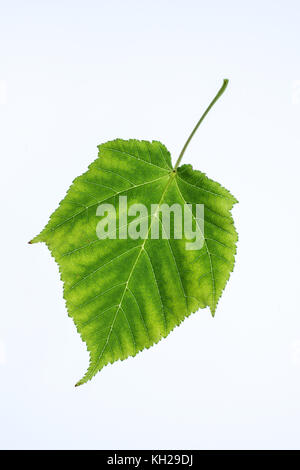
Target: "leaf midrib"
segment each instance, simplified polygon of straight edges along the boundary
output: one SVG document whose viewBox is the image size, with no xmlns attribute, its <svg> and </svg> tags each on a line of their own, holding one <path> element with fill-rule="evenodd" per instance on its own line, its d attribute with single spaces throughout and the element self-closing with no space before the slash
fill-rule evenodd
<svg viewBox="0 0 300 470">
<path fill-rule="evenodd" d="M 177 181 L 177 177 L 179 178 L 178 172 L 173 170 L 169 172 L 169 177 L 163 191 L 155 213 L 151 215 L 151 219 L 146 237 L 141 245 L 133 265 L 131 269 L 123 290 L 121 298 L 110 326 L 108 334 L 104 345 L 99 356 L 94 364 L 92 369 L 88 371 L 88 376 L 92 377 L 97 369 L 110 340 L 114 327 L 117 318 L 120 310 L 125 311 L 122 307 L 123 300 L 126 292 L 129 288 L 128 286 L 137 264 L 144 250 L 148 254 L 145 249 L 145 245 L 149 238 L 148 238 L 152 225 L 154 219 L 164 200 L 166 193 L 174 180 L 180 197 L 184 203 L 186 202 L 180 189 Z M 212 313 L 214 313 L 215 307 L 215 295 L 216 297 L 215 283 L 214 270 L 210 253 L 206 241 L 205 236 L 201 229 L 197 220 L 191 210 L 192 216 L 201 232 L 203 237 L 207 255 L 209 259 L 210 267 L 209 273 L 211 278 L 212 286 Z M 187 300 L 181 278 L 179 275 L 186 303 L 187 305 Z M 164 176 L 143 184 L 151 183 L 167 176 Z M 128 188 L 122 193 L 134 188 Z M 176 267 L 177 265 L 176 261 L 175 259 Z"/>
<path fill-rule="evenodd" d="M 151 214 L 151 220 L 147 234 L 143 242 L 132 267 L 130 272 L 117 309 L 111 324 L 109 332 L 105 343 L 99 356 L 94 365 L 92 370 L 89 372 L 89 376 L 93 376 L 103 355 L 108 344 L 112 333 L 115 322 L 119 312 L 122 307 L 122 303 L 131 278 L 141 255 L 144 250 L 145 245 L 148 239 L 149 234 L 151 229 L 153 220 L 162 204 L 166 193 L 176 176 L 176 171 L 171 171 L 170 175 L 163 191 L 159 202 L 157 206 L 156 211 L 152 216 Z"/>
</svg>

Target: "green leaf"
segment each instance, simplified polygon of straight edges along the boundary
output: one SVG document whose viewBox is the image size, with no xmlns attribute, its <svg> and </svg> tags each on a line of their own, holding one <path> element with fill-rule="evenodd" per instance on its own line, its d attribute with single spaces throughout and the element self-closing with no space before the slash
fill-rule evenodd
<svg viewBox="0 0 300 470">
<path fill-rule="evenodd" d="M 164 145 L 156 141 L 123 140 L 118 139 L 98 146 L 98 158 L 89 166 L 88 171 L 74 180 L 66 195 L 42 232 L 30 242 L 45 242 L 59 266 L 68 313 L 72 318 L 90 354 L 90 363 L 86 374 L 76 385 L 85 383 L 107 364 L 133 356 L 165 337 L 191 313 L 208 306 L 214 316 L 218 301 L 234 266 L 237 236 L 230 211 L 237 201 L 226 189 L 189 165 L 172 167 L 170 154 Z M 152 226 L 155 218 L 150 211 L 151 204 L 190 204 L 204 204 L 204 244 L 200 250 L 186 251 L 186 239 L 165 238 L 153 239 L 149 236 L 143 239 L 119 239 L 118 234 L 124 227 L 117 226 L 115 239 L 99 239 L 95 231 L 100 218 L 95 214 L 100 203 L 112 203 L 119 215 L 119 196 L 127 196 L 129 206 L 134 203 L 143 203 L 149 210 L 148 227 Z M 194 222 L 200 230 L 199 220 L 193 215 Z M 165 227 L 160 227 L 161 234 Z"/>
</svg>

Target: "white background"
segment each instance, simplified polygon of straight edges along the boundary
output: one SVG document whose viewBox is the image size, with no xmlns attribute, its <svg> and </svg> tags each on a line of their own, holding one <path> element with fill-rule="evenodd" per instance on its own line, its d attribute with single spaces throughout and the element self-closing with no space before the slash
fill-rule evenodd
<svg viewBox="0 0 300 470">
<path fill-rule="evenodd" d="M 300 448 L 300 352 L 299 263 L 300 75 L 299 44 L 300 4 L 297 0 L 211 1 L 187 0 L 11 1 L 0 2 L 1 301 L 0 342 L 0 448 L 14 448 L 185 449 L 246 448 Z M 185 155 L 185 160 L 228 188 L 240 200 L 233 213 L 239 234 L 236 267 L 213 319 L 207 309 L 197 312 L 159 344 L 134 358 L 107 367 L 86 385 L 75 389 L 74 384 L 86 370 L 89 355 L 65 309 L 57 266 L 44 244 L 29 246 L 28 241 L 41 230 L 74 178 L 84 171 L 97 154 L 97 144 L 117 137 L 161 140 L 170 149 L 174 161 L 194 124 L 226 77 L 230 79 L 227 91 L 204 122 Z"/>
</svg>

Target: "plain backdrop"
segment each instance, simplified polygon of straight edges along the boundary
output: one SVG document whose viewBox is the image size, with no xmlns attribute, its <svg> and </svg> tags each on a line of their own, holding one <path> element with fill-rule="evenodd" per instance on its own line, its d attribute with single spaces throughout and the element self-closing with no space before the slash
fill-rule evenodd
<svg viewBox="0 0 300 470">
<path fill-rule="evenodd" d="M 191 0 L 6 1 L 0 0 L 0 21 L 1 289 L 0 346 L 0 449 L 135 449 L 300 448 L 299 194 L 300 146 L 300 3 L 296 0 L 213 1 Z M 174 162 L 193 126 L 222 83 L 223 78 L 230 78 L 227 91 L 204 122 L 185 154 L 184 160 L 226 186 L 240 200 L 233 212 L 239 237 L 236 266 L 213 319 L 208 310 L 200 310 L 156 346 L 132 358 L 107 367 L 86 385 L 75 389 L 74 385 L 88 367 L 88 353 L 66 311 L 58 268 L 44 244 L 29 246 L 28 241 L 41 230 L 74 178 L 82 173 L 96 156 L 98 144 L 117 137 L 161 140 L 171 152 Z"/>
</svg>

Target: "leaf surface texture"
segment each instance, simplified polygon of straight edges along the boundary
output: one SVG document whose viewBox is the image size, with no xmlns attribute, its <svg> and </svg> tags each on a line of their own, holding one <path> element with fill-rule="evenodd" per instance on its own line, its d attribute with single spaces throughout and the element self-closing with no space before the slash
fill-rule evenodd
<svg viewBox="0 0 300 470">
<path fill-rule="evenodd" d="M 44 229 L 32 242 L 45 242 L 59 266 L 68 313 L 72 318 L 90 354 L 90 363 L 86 374 L 76 385 L 85 383 L 107 364 L 133 356 L 165 337 L 191 313 L 208 306 L 214 316 L 218 301 L 233 269 L 237 238 L 231 214 L 231 210 L 236 200 L 226 189 L 189 165 L 183 165 L 173 171 L 170 154 L 164 145 L 157 141 L 117 140 L 100 145 L 98 158 L 90 165 L 87 172 L 75 179 L 64 198 Z M 204 244 L 200 250 L 186 251 L 186 239 L 163 238 L 155 239 L 118 239 L 118 232 L 122 228 L 117 226 L 115 239 L 99 239 L 96 234 L 96 227 L 99 220 L 95 213 L 100 203 L 112 203 L 118 212 L 118 201 L 120 195 L 127 196 L 129 206 L 134 203 L 143 203 L 149 210 L 148 224 L 151 229 L 154 218 L 150 211 L 150 204 L 204 204 Z M 159 221 L 161 233 L 166 229 Z M 193 214 L 194 224 L 200 225 Z"/>
</svg>

